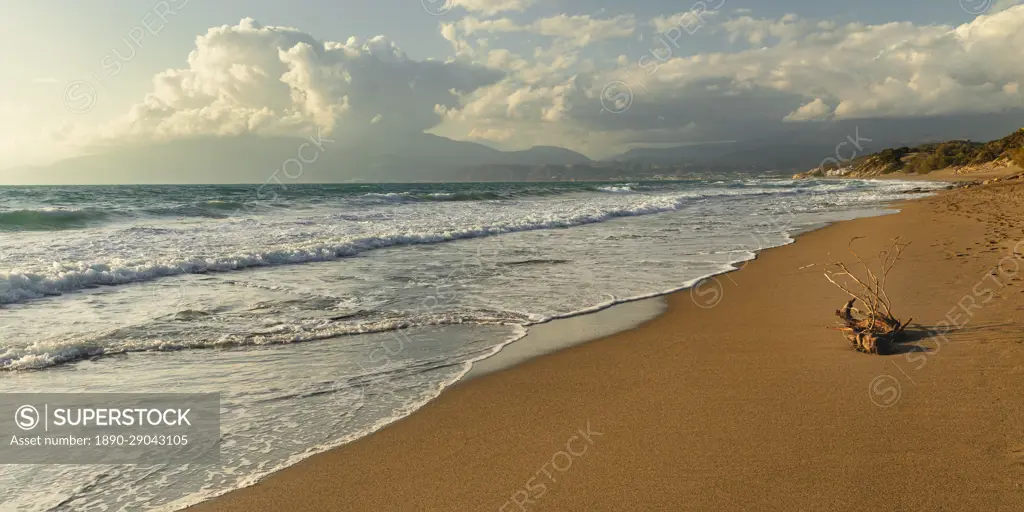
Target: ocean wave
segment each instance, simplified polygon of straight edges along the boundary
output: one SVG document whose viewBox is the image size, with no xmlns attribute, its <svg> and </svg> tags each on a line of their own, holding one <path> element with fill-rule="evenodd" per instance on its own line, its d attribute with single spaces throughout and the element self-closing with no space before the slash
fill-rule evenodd
<svg viewBox="0 0 1024 512">
<path fill-rule="evenodd" d="M 150 218 L 187 217 L 220 219 L 235 215 L 242 215 L 266 211 L 273 207 L 286 209 L 287 205 L 277 204 L 273 205 L 215 200 L 196 203 L 139 208 L 109 207 L 77 209 L 69 208 L 47 208 L 0 211 L 0 231 L 53 231 L 86 228 L 114 221 L 126 221 Z"/>
<path fill-rule="evenodd" d="M 171 340 L 162 338 L 152 324 L 123 327 L 104 333 L 86 333 L 38 341 L 26 346 L 13 346 L 0 348 L 0 371 L 37 370 L 94 358 L 146 352 L 174 352 L 186 350 L 221 349 L 296 344 L 354 335 L 382 333 L 422 327 L 440 327 L 466 324 L 522 326 L 545 320 L 516 313 L 486 310 L 405 315 L 397 313 L 379 313 L 373 318 L 350 322 L 351 316 L 347 316 L 296 323 L 280 323 L 254 332 L 225 334 L 215 339 L 196 338 Z M 184 311 L 171 316 L 177 320 Z"/>
<path fill-rule="evenodd" d="M 392 192 L 388 193 L 368 193 L 358 196 L 359 199 L 375 202 L 422 202 L 477 201 L 511 199 L 513 195 L 494 192 Z"/>
<path fill-rule="evenodd" d="M 83 228 L 91 224 L 103 222 L 111 217 L 109 213 L 94 209 L 49 209 L 27 210 L 12 210 L 0 212 L 0 231 L 39 231 Z"/>
<path fill-rule="evenodd" d="M 599 192 L 622 194 L 635 192 L 632 188 L 633 184 L 627 184 L 625 185 L 618 185 L 604 186 L 596 187 L 595 190 Z"/>
<path fill-rule="evenodd" d="M 129 260 L 119 259 L 55 263 L 50 267 L 0 273 L 0 304 L 18 303 L 99 286 L 111 286 L 148 281 L 173 275 L 235 271 L 249 268 L 299 264 L 333 260 L 388 247 L 446 242 L 528 231 L 566 228 L 608 221 L 616 218 L 647 215 L 676 211 L 693 202 L 720 197 L 754 196 L 770 194 L 786 195 L 800 193 L 792 189 L 773 189 L 760 187 L 743 187 L 694 190 L 669 194 L 640 194 L 624 196 L 621 200 L 602 203 L 585 200 L 573 200 L 571 209 L 546 212 L 542 210 L 519 217 L 487 220 L 481 219 L 480 224 L 457 226 L 442 222 L 435 226 L 403 231 L 386 231 L 343 238 L 323 237 L 296 244 L 260 247 L 198 257 L 173 257 Z M 806 186 L 828 194 L 851 191 L 878 201 L 894 196 L 894 192 L 908 189 L 908 185 L 893 184 L 865 190 L 865 184 L 856 182 L 842 183 L 811 183 Z"/>
<path fill-rule="evenodd" d="M 301 245 L 261 249 L 241 254 L 229 254 L 203 259 L 126 262 L 79 262 L 56 265 L 54 269 L 45 273 L 15 272 L 0 274 L 0 304 L 16 303 L 75 291 L 90 287 L 119 285 L 152 280 L 162 277 L 185 274 L 234 271 L 248 268 L 298 264 L 333 260 L 383 248 L 405 245 L 429 244 L 484 237 L 524 231 L 565 228 L 601 222 L 621 217 L 647 215 L 678 210 L 687 202 L 703 195 L 698 193 L 653 197 L 616 207 L 579 209 L 556 216 L 539 214 L 514 220 L 459 228 L 440 226 L 433 232 L 396 232 L 349 238 L 341 241 L 319 240 Z"/>
</svg>

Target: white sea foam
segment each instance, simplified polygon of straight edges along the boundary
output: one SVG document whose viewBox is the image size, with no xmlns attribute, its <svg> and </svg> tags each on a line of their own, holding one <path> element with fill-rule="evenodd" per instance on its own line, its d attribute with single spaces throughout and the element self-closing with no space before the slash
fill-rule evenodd
<svg viewBox="0 0 1024 512">
<path fill-rule="evenodd" d="M 182 350 L 221 349 L 235 347 L 283 345 L 323 340 L 360 334 L 369 334 L 421 327 L 459 325 L 464 324 L 522 326 L 548 320 L 544 317 L 532 317 L 510 313 L 479 311 L 454 311 L 450 312 L 394 316 L 353 322 L 325 319 L 276 323 L 271 327 L 240 333 L 229 333 L 211 338 L 197 338 L 185 337 L 178 339 L 153 338 L 147 336 L 148 324 L 140 325 L 131 330 L 125 329 L 100 333 L 85 333 L 73 336 L 66 335 L 37 341 L 26 345 L 0 347 L 0 370 L 35 370 L 90 358 L 140 352 L 174 352 Z"/>
<path fill-rule="evenodd" d="M 461 225 L 440 217 L 433 225 L 435 230 L 379 232 L 362 236 L 325 236 L 296 243 L 254 247 L 248 251 L 207 255 L 185 259 L 162 258 L 106 261 L 71 261 L 55 262 L 48 268 L 30 272 L 16 270 L 0 274 L 0 304 L 9 304 L 99 286 L 108 286 L 141 282 L 172 275 L 233 271 L 249 268 L 325 261 L 352 256 L 377 249 L 403 245 L 428 244 L 526 231 L 564 228 L 602 222 L 621 217 L 646 215 L 674 211 L 696 198 L 766 193 L 758 191 L 728 191 L 644 196 L 629 201 L 607 204 L 581 202 L 557 205 L 558 209 L 518 213 L 488 219 L 476 218 L 477 224 L 467 217 Z"/>
<path fill-rule="evenodd" d="M 597 187 L 597 190 L 601 192 L 613 193 L 617 193 L 621 194 L 626 193 L 631 193 L 634 191 L 630 185 L 613 185 L 611 186 L 605 186 Z"/>
</svg>

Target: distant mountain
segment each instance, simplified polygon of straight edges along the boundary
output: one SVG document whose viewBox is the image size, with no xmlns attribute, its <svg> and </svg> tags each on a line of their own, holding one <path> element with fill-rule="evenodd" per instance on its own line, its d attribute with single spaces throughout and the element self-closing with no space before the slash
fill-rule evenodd
<svg viewBox="0 0 1024 512">
<path fill-rule="evenodd" d="M 824 162 L 853 160 L 889 147 L 916 146 L 925 143 L 959 139 L 987 140 L 997 138 L 1024 125 L 1024 111 L 1018 110 L 995 114 L 947 116 L 906 119 L 860 119 L 815 123 L 786 123 L 783 128 L 757 137 L 732 143 L 713 143 L 672 147 L 646 148 L 635 148 L 605 160 L 613 162 L 659 165 L 681 165 L 693 169 L 796 172 L 820 165 Z"/>
<path fill-rule="evenodd" d="M 596 162 L 579 153 L 560 147 L 538 146 L 522 151 L 502 151 L 474 142 L 458 141 L 430 134 L 367 132 L 334 137 L 338 140 L 315 145 L 309 139 L 250 135 L 183 139 L 163 143 L 121 147 L 44 166 L 0 171 L 0 184 L 225 183 L 261 183 L 278 180 L 282 183 L 339 182 L 395 182 L 662 179 L 726 173 L 788 175 L 833 162 L 846 163 L 889 147 L 912 147 L 949 140 L 993 140 L 1024 125 L 1024 109 L 994 114 L 905 119 L 865 119 L 824 122 L 784 123 L 769 133 L 751 132 L 745 140 L 661 147 L 635 148 L 611 158 Z"/>
<path fill-rule="evenodd" d="M 584 155 L 565 148 L 550 146 L 535 146 L 529 149 L 521 151 L 505 152 L 506 158 L 510 159 L 507 163 L 513 163 L 519 165 L 583 165 L 592 163 L 592 160 Z"/>
<path fill-rule="evenodd" d="M 664 165 L 669 165 L 681 162 L 711 162 L 735 151 L 739 144 L 732 142 L 712 143 L 700 145 L 689 145 L 683 146 L 654 148 L 646 147 L 634 148 L 606 160 L 610 161 L 634 163 L 634 162 Z"/>
<path fill-rule="evenodd" d="M 195 138 L 124 148 L 65 160 L 46 166 L 8 170 L 0 173 L 0 183 L 22 184 L 213 183 L 260 183 L 277 180 L 285 183 L 372 181 L 457 181 L 465 179 L 475 167 L 496 165 L 525 166 L 587 164 L 592 161 L 584 155 L 563 148 L 540 146 L 521 151 L 503 152 L 477 143 L 453 140 L 430 134 L 409 134 L 400 136 L 352 137 L 317 143 L 310 139 L 246 135 L 240 136 Z"/>
</svg>

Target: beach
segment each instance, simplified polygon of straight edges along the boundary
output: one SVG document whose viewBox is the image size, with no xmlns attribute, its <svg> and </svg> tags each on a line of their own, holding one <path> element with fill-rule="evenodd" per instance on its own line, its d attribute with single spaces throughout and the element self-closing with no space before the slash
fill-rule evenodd
<svg viewBox="0 0 1024 512">
<path fill-rule="evenodd" d="M 665 296 L 698 283 L 694 294 L 711 306 L 726 292 L 701 281 L 751 262 L 759 251 L 792 243 L 796 236 L 831 223 L 895 213 L 888 205 L 944 191 L 948 184 L 896 180 L 785 180 L 762 177 L 607 183 L 478 183 L 294 185 L 270 202 L 246 185 L 88 188 L 14 187 L 0 189 L 0 196 L 16 201 L 0 218 L 18 237 L 0 237 L 10 274 L 0 274 L 0 300 L 5 313 L 0 351 L 0 375 L 8 392 L 219 392 L 221 457 L 214 467 L 163 466 L 157 479 L 147 467 L 80 466 L 70 475 L 60 466 L 8 466 L 0 474 L 0 501 L 14 508 L 146 508 L 175 511 L 253 484 L 310 457 L 350 443 L 413 413 L 452 387 L 582 343 L 628 331 L 662 315 L 669 306 Z M 144 482 L 122 489 L 117 482 Z M 55 314 L 69 321 L 49 322 Z"/>
<path fill-rule="evenodd" d="M 766 251 L 741 269 L 667 297 L 667 312 L 633 329 L 553 353 L 456 385 L 414 414 L 356 442 L 316 455 L 245 488 L 196 506 L 192 510 L 1021 510 L 1024 505 L 1024 415 L 1017 400 L 1024 383 L 1023 289 L 1013 248 L 1024 238 L 1024 187 L 1017 181 L 948 191 L 933 197 L 898 205 L 900 214 L 846 221 L 802 235 L 794 244 Z M 898 355 L 876 356 L 855 353 L 834 326 L 845 295 L 826 281 L 821 272 L 830 257 L 849 261 L 846 245 L 856 235 L 861 254 L 874 254 L 897 236 L 912 243 L 890 278 L 889 291 L 899 318 L 914 317 L 911 340 Z"/>
</svg>

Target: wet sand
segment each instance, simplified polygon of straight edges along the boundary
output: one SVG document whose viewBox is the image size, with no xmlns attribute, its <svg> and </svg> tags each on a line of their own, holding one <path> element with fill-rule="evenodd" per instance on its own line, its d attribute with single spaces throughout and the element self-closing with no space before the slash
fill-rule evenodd
<svg viewBox="0 0 1024 512">
<path fill-rule="evenodd" d="M 951 510 L 1024 511 L 1024 307 L 1024 266 L 1012 252 L 1024 250 L 1024 185 L 1015 181 L 952 191 L 901 206 L 900 214 L 844 222 L 800 236 L 795 244 L 766 251 L 742 269 L 667 297 L 667 312 L 631 330 L 541 356 L 457 385 L 415 414 L 357 442 L 317 455 L 249 487 L 194 507 L 198 511 L 365 510 L 581 510 Z M 868 236 L 857 243 L 863 254 L 874 255 L 896 235 L 913 242 L 888 282 L 897 317 L 915 317 L 911 341 L 895 356 L 872 356 L 853 352 L 841 334 L 829 329 L 846 297 L 821 276 L 829 256 L 849 261 L 846 244 L 853 236 Z M 935 330 L 950 325 L 951 332 L 935 337 Z"/>
</svg>

